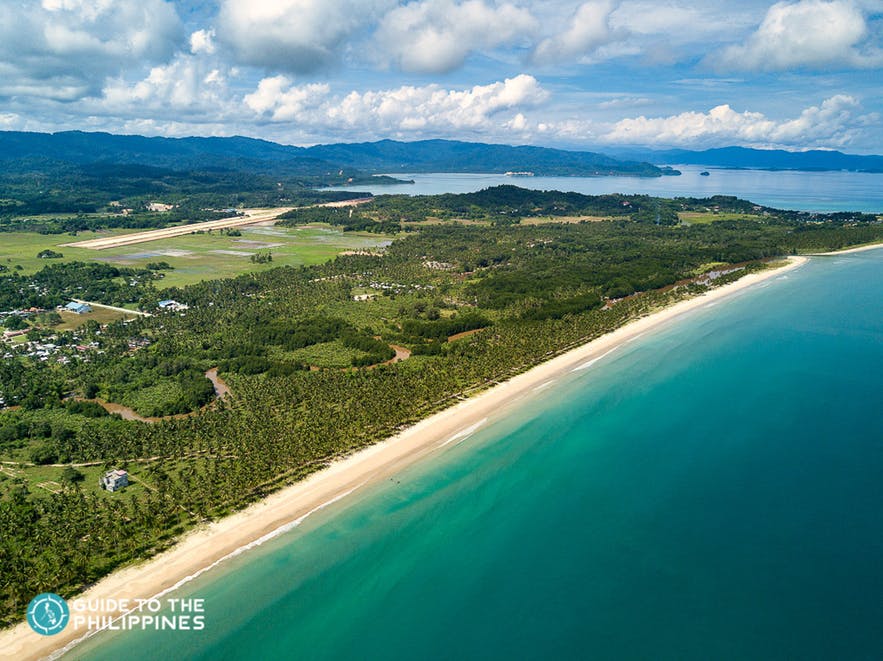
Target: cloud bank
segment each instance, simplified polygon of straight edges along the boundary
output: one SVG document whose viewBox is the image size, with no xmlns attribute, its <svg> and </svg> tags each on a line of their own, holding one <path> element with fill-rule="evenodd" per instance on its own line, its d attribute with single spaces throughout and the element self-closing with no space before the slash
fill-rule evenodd
<svg viewBox="0 0 883 661">
<path fill-rule="evenodd" d="M 379 60 L 408 72 L 441 73 L 452 71 L 462 66 L 471 52 L 490 49 L 526 40 L 539 29 L 539 23 L 529 11 L 509 3 L 493 5 L 481 0 L 469 0 L 457 3 L 452 0 L 425 0 L 398 7 L 382 18 L 374 37 L 375 47 L 380 53 Z"/>
<path fill-rule="evenodd" d="M 826 146 L 831 147 L 845 146 L 854 140 L 868 124 L 880 118 L 872 114 L 861 114 L 859 101 L 847 95 L 838 95 L 827 99 L 819 105 L 806 108 L 795 118 L 777 121 L 766 117 L 763 113 L 747 111 L 737 112 L 728 105 L 716 106 L 706 113 L 690 111 L 667 117 L 648 118 L 644 116 L 620 120 L 603 138 L 608 143 L 674 146 L 700 148 L 730 144 L 762 147 Z"/>
<path fill-rule="evenodd" d="M 548 94 L 532 76 L 521 75 L 503 81 L 462 90 L 445 89 L 437 85 L 409 86 L 377 91 L 353 92 L 343 95 L 335 95 L 326 84 L 294 85 L 283 75 L 262 80 L 255 91 L 244 98 L 245 107 L 271 122 L 292 122 L 298 126 L 326 130 L 332 126 L 341 131 L 390 131 L 399 135 L 418 132 L 498 130 L 516 117 L 505 112 L 537 106 L 548 98 Z"/>
</svg>

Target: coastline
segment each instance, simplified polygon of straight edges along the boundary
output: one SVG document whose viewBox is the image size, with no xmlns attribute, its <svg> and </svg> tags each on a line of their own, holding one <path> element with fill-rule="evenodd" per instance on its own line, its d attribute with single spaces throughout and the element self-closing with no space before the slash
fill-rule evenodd
<svg viewBox="0 0 883 661">
<path fill-rule="evenodd" d="M 808 257 L 791 257 L 785 266 L 747 275 L 734 282 L 637 319 L 612 332 L 560 355 L 452 407 L 428 417 L 387 440 L 359 451 L 237 513 L 184 535 L 175 546 L 153 558 L 110 574 L 82 594 L 81 598 L 97 600 L 112 598 L 146 599 L 163 595 L 219 564 L 293 528 L 311 514 L 350 495 L 365 485 L 382 480 L 453 442 L 464 439 L 475 430 L 498 415 L 502 407 L 547 385 L 562 375 L 589 365 L 623 344 L 682 315 L 798 267 L 808 261 Z M 23 622 L 0 634 L 0 658 L 33 659 L 56 657 L 84 638 L 82 633 L 70 629 L 50 638 L 36 634 Z M 840 254 L 883 247 L 877 244 L 829 254 Z M 118 611 L 97 614 L 116 616 Z"/>
<path fill-rule="evenodd" d="M 868 251 L 883 248 L 883 243 L 872 243 L 856 247 L 821 253 L 813 253 L 807 256 L 834 256 Z"/>
</svg>

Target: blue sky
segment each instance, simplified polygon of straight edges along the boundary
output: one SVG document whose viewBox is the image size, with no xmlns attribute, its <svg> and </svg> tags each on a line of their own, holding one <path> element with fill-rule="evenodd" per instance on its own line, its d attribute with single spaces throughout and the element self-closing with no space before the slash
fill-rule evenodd
<svg viewBox="0 0 883 661">
<path fill-rule="evenodd" d="M 731 145 L 795 149 L 834 148 L 857 153 L 883 153 L 883 0 L 706 1 L 666 0 L 412 0 L 4 0 L 0 20 L 0 129 L 48 131 L 75 129 L 156 135 L 247 135 L 292 144 L 396 138 L 407 140 L 436 137 L 597 149 L 636 146 L 704 148 Z"/>
</svg>

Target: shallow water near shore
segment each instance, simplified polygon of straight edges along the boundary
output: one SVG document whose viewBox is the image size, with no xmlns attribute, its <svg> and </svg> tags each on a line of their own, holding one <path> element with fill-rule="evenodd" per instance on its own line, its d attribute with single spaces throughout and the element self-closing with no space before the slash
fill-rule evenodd
<svg viewBox="0 0 883 661">
<path fill-rule="evenodd" d="M 879 658 L 883 653 L 883 513 L 883 249 L 814 259 L 810 263 L 673 322 L 536 391 L 470 434 L 459 437 L 435 456 L 310 517 L 301 526 L 191 582 L 179 594 L 206 599 L 206 629 L 198 633 L 174 631 L 100 635 L 72 651 L 71 659 L 198 659 L 287 658 L 311 659 L 588 658 L 766 659 Z"/>
</svg>

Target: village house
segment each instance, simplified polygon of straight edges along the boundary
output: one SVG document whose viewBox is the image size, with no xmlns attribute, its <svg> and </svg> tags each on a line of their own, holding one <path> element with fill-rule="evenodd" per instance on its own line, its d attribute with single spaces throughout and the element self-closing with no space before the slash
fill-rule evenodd
<svg viewBox="0 0 883 661">
<path fill-rule="evenodd" d="M 128 476 L 127 471 L 120 469 L 115 469 L 105 473 L 104 475 L 99 478 L 99 486 L 103 489 L 112 492 L 119 490 L 129 485 Z"/>
<path fill-rule="evenodd" d="M 168 300 L 163 300 L 158 302 L 158 307 L 163 310 L 178 311 L 184 311 L 190 308 L 185 304 L 170 299 Z"/>
</svg>

